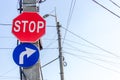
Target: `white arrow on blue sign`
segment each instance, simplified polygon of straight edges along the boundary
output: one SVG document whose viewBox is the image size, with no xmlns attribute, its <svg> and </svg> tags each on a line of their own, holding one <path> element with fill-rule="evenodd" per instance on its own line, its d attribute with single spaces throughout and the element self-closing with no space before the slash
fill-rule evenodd
<svg viewBox="0 0 120 80">
<path fill-rule="evenodd" d="M 32 66 L 38 61 L 39 57 L 39 51 L 37 47 L 30 43 L 22 43 L 16 47 L 13 52 L 13 59 L 15 63 L 19 66 L 24 67 L 31 67 Z"/>
</svg>

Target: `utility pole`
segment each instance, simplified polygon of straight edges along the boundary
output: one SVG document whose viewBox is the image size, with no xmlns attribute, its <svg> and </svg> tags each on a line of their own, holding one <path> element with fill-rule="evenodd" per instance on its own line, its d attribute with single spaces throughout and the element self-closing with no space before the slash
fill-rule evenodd
<svg viewBox="0 0 120 80">
<path fill-rule="evenodd" d="M 60 29 L 61 25 L 59 23 L 57 19 L 56 10 L 55 8 L 55 17 L 57 30 L 58 38 L 58 44 L 59 54 L 59 58 L 60 70 L 60 76 L 61 80 L 64 80 L 64 66 L 63 63 L 64 65 L 63 56 L 62 50 L 61 39 L 61 33 Z"/>
<path fill-rule="evenodd" d="M 21 78 L 22 76 L 21 80 L 42 80 L 41 67 L 39 59 L 38 61 L 34 66 L 27 68 L 20 68 L 20 72 L 22 73 Z M 38 5 L 40 0 L 20 0 L 20 13 L 22 13 L 22 11 L 25 12 L 39 12 L 39 5 L 38 7 L 37 3 Z M 39 48 L 40 51 L 42 48 L 40 40 L 35 43 L 33 43 L 35 46 Z M 17 43 L 18 45 L 18 42 Z"/>
<path fill-rule="evenodd" d="M 59 53 L 59 58 L 60 70 L 60 74 L 61 80 L 64 80 L 64 68 L 63 64 L 64 64 L 62 51 L 61 40 L 61 34 L 60 30 L 61 24 L 60 26 L 59 22 L 57 22 L 57 28 L 58 40 Z"/>
<path fill-rule="evenodd" d="M 55 8 L 55 15 L 49 14 L 44 15 L 43 18 L 48 18 L 46 17 L 51 16 L 55 18 L 56 25 L 58 37 L 58 44 L 59 54 L 59 58 L 60 72 L 60 80 L 64 80 L 64 67 L 63 63 L 64 65 L 64 61 L 63 57 L 64 59 L 62 51 L 61 38 L 61 33 L 60 29 L 61 25 L 59 23 L 57 19 L 56 10 Z"/>
</svg>

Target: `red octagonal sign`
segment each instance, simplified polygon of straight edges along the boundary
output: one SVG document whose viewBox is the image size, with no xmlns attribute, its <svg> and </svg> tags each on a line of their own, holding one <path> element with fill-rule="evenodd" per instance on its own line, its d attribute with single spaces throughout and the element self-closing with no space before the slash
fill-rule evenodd
<svg viewBox="0 0 120 80">
<path fill-rule="evenodd" d="M 36 12 L 23 12 L 23 13 L 16 17 L 13 21 L 12 28 L 12 32 L 18 39 L 19 40 L 22 42 L 32 42 L 30 43 L 35 42 L 45 34 L 46 25 L 46 21 Z"/>
</svg>

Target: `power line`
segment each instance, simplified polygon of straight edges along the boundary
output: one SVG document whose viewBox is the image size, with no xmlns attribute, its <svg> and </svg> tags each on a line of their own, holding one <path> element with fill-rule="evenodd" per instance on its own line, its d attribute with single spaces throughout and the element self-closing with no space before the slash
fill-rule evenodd
<svg viewBox="0 0 120 80">
<path fill-rule="evenodd" d="M 58 57 L 56 58 L 55 59 L 51 61 L 46 64 L 45 64 L 42 66 L 40 67 L 43 68 L 52 63 L 58 59 L 60 58 Z"/>
<path fill-rule="evenodd" d="M 19 77 L 11 76 L 0 76 L 0 78 L 10 78 L 8 79 L 13 78 L 19 79 Z"/>
<path fill-rule="evenodd" d="M 1 23 L 0 25 L 7 26 L 11 26 L 13 24 L 2 23 L 4 24 Z M 52 25 L 51 25 L 47 25 L 47 27 L 57 27 Z"/>
<path fill-rule="evenodd" d="M 41 40 L 56 40 L 58 39 L 54 39 L 45 38 L 43 39 Z"/>
<path fill-rule="evenodd" d="M 70 47 L 72 47 L 72 49 L 70 48 L 63 47 L 63 48 L 72 50 L 74 49 L 73 48 L 78 51 L 80 52 L 92 54 L 96 54 L 94 53 L 93 53 L 81 50 L 79 48 L 75 47 L 74 46 L 67 43 L 66 44 Z"/>
<path fill-rule="evenodd" d="M 81 55 L 76 54 L 65 51 L 64 53 L 69 54 L 75 55 L 76 56 L 80 58 L 80 57 L 89 58 L 87 59 L 93 59 L 99 61 L 101 61 L 107 63 L 117 64 L 120 65 L 120 62 L 116 62 L 104 59 L 96 58 L 97 57 L 93 58 L 92 58 L 93 56 L 90 57 Z"/>
<path fill-rule="evenodd" d="M 101 50 L 112 55 L 116 57 L 120 57 L 120 56 L 116 55 L 116 54 L 109 51 L 95 44 L 91 42 L 86 39 L 85 39 L 82 37 L 78 35 L 67 29 L 63 27 L 62 28 L 64 29 L 75 36 L 79 38 L 88 43 Z"/>
<path fill-rule="evenodd" d="M 53 28 L 57 26 L 49 25 L 47 25 L 47 27 L 53 27 Z"/>
<path fill-rule="evenodd" d="M 63 47 L 63 49 L 67 49 L 77 51 L 84 53 L 91 54 L 100 55 L 98 56 L 106 57 L 102 54 L 99 54 L 91 52 L 89 52 L 79 49 L 79 47 L 75 47 L 72 45 L 68 43 L 63 43 L 69 46 L 70 47 L 72 48 Z M 96 49 L 97 51 L 97 48 L 90 46 L 89 46 L 82 44 L 82 45 L 77 42 L 71 41 L 70 39 L 70 42 L 73 42 L 79 45 L 91 48 L 92 49 Z M 67 41 L 69 41 L 68 39 Z M 74 49 L 73 50 L 73 48 L 74 48 Z M 108 57 L 108 56 L 107 55 L 107 57 Z M 110 56 L 109 55 L 109 57 L 110 57 Z M 112 58 L 113 58 L 113 57 L 112 56 Z"/>
<path fill-rule="evenodd" d="M 7 26 L 11 26 L 13 24 L 0 24 L 1 25 Z"/>
<path fill-rule="evenodd" d="M 51 40 L 52 40 L 47 46 L 43 48 L 43 51 L 50 50 L 52 49 L 52 50 L 54 49 L 55 50 L 59 48 L 49 48 L 51 45 L 54 44 L 58 39 L 54 39 L 56 37 L 56 34 L 53 39 L 50 39 Z M 44 56 L 45 54 L 43 54 Z M 49 40 L 49 39 L 48 40 Z"/>
<path fill-rule="evenodd" d="M 67 27 L 65 28 L 68 28 L 73 14 L 74 9 L 76 2 L 76 0 L 72 0 L 71 3 L 69 13 L 67 21 Z M 73 3 L 73 1 L 74 1 L 74 2 Z"/>
<path fill-rule="evenodd" d="M 70 22 L 72 18 L 73 13 L 75 8 L 76 2 L 76 0 L 74 0 L 74 3 L 73 0 L 71 2 L 71 4 L 69 12 L 69 16 L 68 16 L 66 28 L 67 30 L 69 28 Z M 65 33 L 63 39 L 62 46 L 64 44 L 64 40 L 65 40 L 67 33 L 67 31 L 65 29 Z"/>
<path fill-rule="evenodd" d="M 71 40 L 65 39 L 65 41 L 74 43 L 75 44 L 80 45 L 86 47 L 92 48 L 93 49 L 97 49 L 95 48 L 91 46 L 90 46 L 77 42 Z"/>
<path fill-rule="evenodd" d="M 7 26 L 11 26 L 13 24 L 0 24 L 0 25 Z M 57 27 L 52 25 L 51 25 L 47 25 L 47 27 Z"/>
<path fill-rule="evenodd" d="M 69 53 L 68 54 L 77 58 L 88 62 L 96 65 L 107 70 L 108 70 L 119 73 L 120 75 L 120 71 L 109 68 L 104 66 L 91 61 L 81 57 L 76 56 L 75 54 Z"/>
<path fill-rule="evenodd" d="M 104 6 L 95 0 L 91 0 L 100 6 L 114 15 L 119 18 L 120 18 L 120 16 L 115 13 Z"/>
<path fill-rule="evenodd" d="M 45 49 L 59 49 L 57 48 L 42 48 Z"/>
<path fill-rule="evenodd" d="M 0 36 L 0 38 L 11 38 L 15 39 L 15 37 L 11 37 L 5 36 Z"/>
<path fill-rule="evenodd" d="M 84 54 L 90 55 L 94 54 L 95 55 L 103 57 L 106 57 L 109 58 L 107 57 L 112 58 L 114 57 L 106 56 L 101 54 L 90 52 L 78 49 L 68 48 L 64 47 L 64 49 L 73 50 L 77 52 L 86 53 Z"/>
<path fill-rule="evenodd" d="M 46 46 L 45 48 L 47 48 L 56 42 L 58 40 L 55 40 L 53 41 Z"/>
<path fill-rule="evenodd" d="M 119 8 L 120 8 L 120 6 L 113 1 L 112 0 L 108 0 L 111 2 L 116 6 Z"/>
<path fill-rule="evenodd" d="M 51 13 L 55 12 L 55 8 L 48 13 L 49 14 L 53 14 Z M 47 18 L 44 16 L 43 16 L 43 18 Z M 43 14 L 45 15 L 47 14 Z"/>
<path fill-rule="evenodd" d="M 13 48 L 0 48 L 1 49 L 15 49 Z"/>
<path fill-rule="evenodd" d="M 11 72 L 17 68 L 17 66 L 15 66 L 15 67 L 1 74 L 0 75 L 1 76 L 3 76 L 9 73 L 10 72 Z"/>
</svg>

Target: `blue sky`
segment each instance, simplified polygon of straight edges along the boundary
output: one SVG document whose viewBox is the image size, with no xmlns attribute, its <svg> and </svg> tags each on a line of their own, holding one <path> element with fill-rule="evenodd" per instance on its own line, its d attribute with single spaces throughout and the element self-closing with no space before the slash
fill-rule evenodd
<svg viewBox="0 0 120 80">
<path fill-rule="evenodd" d="M 76 0 L 76 3 L 74 9 L 69 26 L 68 25 L 68 30 L 79 36 L 74 35 L 69 32 L 67 32 L 64 42 L 63 47 L 63 53 L 65 58 L 65 62 L 67 62 L 67 66 L 64 68 L 65 74 L 65 80 L 115 80 L 119 80 L 120 78 L 120 25 L 120 19 L 98 5 L 91 0 Z M 11 25 L 0 25 L 0 66 L 1 64 L 0 73 L 0 80 L 20 80 L 19 77 L 19 68 L 14 62 L 12 58 L 12 54 L 17 42 L 16 43 L 16 38 L 12 35 L 11 31 L 12 27 Z M 66 28 L 69 13 L 72 0 L 45 0 L 47 1 L 39 5 L 40 7 L 40 12 L 39 12 L 42 16 L 49 13 L 54 15 L 54 9 L 56 6 L 56 9 L 58 20 L 62 26 Z M 42 42 L 44 49 L 40 51 L 41 57 L 40 55 L 41 65 L 43 65 L 52 60 L 58 57 L 58 51 L 56 27 L 47 27 L 46 31 L 46 35 L 42 38 Z M 12 24 L 12 20 L 20 13 L 17 11 L 18 5 L 18 0 L 12 0 L 8 1 L 2 0 L 0 3 L 0 24 Z M 42 68 L 44 79 L 45 80 L 60 80 L 59 73 L 59 60 L 56 60 L 56 61 L 47 66 L 43 68 Z M 118 15 L 120 15 L 120 9 L 108 0 L 96 0 L 112 11 L 116 13 Z M 53 17 L 48 17 L 47 19 L 46 17 L 47 25 L 55 26 L 55 18 Z M 85 41 L 86 40 L 104 49 L 106 50 L 101 50 L 101 49 L 94 46 Z M 61 31 L 62 39 L 63 41 L 65 30 L 66 29 L 61 28 Z M 113 0 L 119 5 L 120 5 L 120 1 L 118 0 Z M 81 39 L 80 37 L 84 38 L 85 40 Z"/>
</svg>

